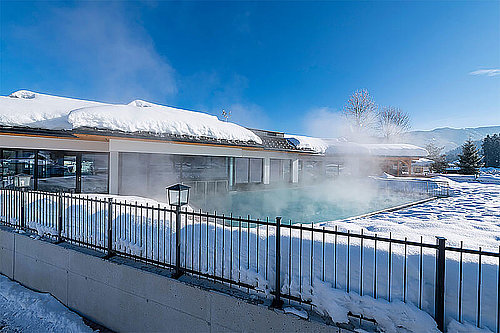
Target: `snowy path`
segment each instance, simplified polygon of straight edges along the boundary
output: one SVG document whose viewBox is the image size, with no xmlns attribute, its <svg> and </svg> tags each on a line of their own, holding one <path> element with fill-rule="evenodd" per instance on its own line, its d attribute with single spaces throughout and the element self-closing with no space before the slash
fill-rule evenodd
<svg viewBox="0 0 500 333">
<path fill-rule="evenodd" d="M 43 293 L 38 293 L 26 288 L 2 275 L 0 275 L 0 332 L 21 332 L 25 333 L 36 332 L 94 332 L 89 327 L 85 325 L 81 317 L 68 309 L 53 297 L 51 295 Z"/>
</svg>

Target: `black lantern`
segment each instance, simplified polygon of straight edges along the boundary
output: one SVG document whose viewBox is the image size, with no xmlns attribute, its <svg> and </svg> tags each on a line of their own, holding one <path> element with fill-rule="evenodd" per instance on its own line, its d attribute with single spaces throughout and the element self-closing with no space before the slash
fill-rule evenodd
<svg viewBox="0 0 500 333">
<path fill-rule="evenodd" d="M 31 177 L 30 175 L 23 174 L 19 174 L 14 176 L 14 187 L 21 189 L 29 188 L 30 187 Z"/>
<path fill-rule="evenodd" d="M 182 184 L 177 184 L 171 186 L 167 188 L 168 200 L 169 204 L 172 206 L 180 207 L 187 204 L 189 199 L 189 191 L 190 187 Z"/>
</svg>

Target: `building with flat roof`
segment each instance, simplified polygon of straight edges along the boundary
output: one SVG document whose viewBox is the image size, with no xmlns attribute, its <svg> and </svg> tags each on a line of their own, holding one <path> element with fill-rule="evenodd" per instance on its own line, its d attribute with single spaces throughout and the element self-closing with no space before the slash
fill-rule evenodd
<svg viewBox="0 0 500 333">
<path fill-rule="evenodd" d="M 102 193 L 144 196 L 164 200 L 166 186 L 179 182 L 191 185 L 193 194 L 211 195 L 216 193 L 287 184 L 307 184 L 339 172 L 344 157 L 353 152 L 352 145 L 341 141 L 288 135 L 278 132 L 245 128 L 234 123 L 222 121 L 209 114 L 159 105 L 137 100 L 126 105 L 118 104 L 108 104 L 23 91 L 19 91 L 7 96 L 0 96 L 0 188 L 12 187 L 14 175 L 24 173 L 32 176 L 31 189 L 45 191 L 65 191 L 79 193 Z M 427 154 L 422 148 L 408 145 L 406 151 L 394 146 L 390 157 L 396 161 L 411 161 Z M 358 148 L 359 155 L 366 155 L 366 148 L 370 156 L 389 147 L 375 146 Z"/>
</svg>

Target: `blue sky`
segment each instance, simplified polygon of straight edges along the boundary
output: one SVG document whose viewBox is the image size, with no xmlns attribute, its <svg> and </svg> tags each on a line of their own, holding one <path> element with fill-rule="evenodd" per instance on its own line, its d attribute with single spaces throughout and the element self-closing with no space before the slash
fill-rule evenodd
<svg viewBox="0 0 500 333">
<path fill-rule="evenodd" d="M 332 127 L 340 109 L 352 92 L 360 88 L 368 89 L 378 104 L 398 106 L 411 115 L 413 129 L 431 129 L 437 127 L 469 127 L 500 124 L 500 71 L 480 72 L 475 71 L 500 69 L 500 1 L 339 2 L 92 2 L 17 2 L 1 1 L 0 30 L 1 41 L 0 94 L 5 95 L 20 89 L 107 102 L 128 103 L 135 98 L 219 115 L 223 108 L 232 110 L 232 120 L 244 125 L 301 134 L 318 135 Z"/>
</svg>

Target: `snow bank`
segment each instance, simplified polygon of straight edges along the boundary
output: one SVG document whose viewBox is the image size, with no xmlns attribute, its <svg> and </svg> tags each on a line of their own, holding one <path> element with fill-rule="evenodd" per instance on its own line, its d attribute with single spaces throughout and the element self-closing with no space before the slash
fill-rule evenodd
<svg viewBox="0 0 500 333">
<path fill-rule="evenodd" d="M 38 293 L 28 289 L 0 274 L 0 330 L 3 332 L 64 332 L 94 332 L 89 327 L 85 325 L 81 317 L 71 311 L 49 294 Z"/>
<path fill-rule="evenodd" d="M 234 123 L 219 121 L 217 117 L 202 113 L 153 104 L 145 101 L 136 100 L 126 105 L 108 104 L 96 102 L 48 95 L 22 90 L 7 96 L 0 96 L 0 126 L 24 126 L 33 128 L 52 129 L 64 129 L 69 130 L 81 127 L 88 127 L 129 132 L 144 132 L 160 134 L 179 135 L 197 138 L 207 138 L 221 140 L 262 143 L 261 139 L 251 131 Z"/>
<path fill-rule="evenodd" d="M 348 323 L 348 318 L 347 314 L 350 312 L 356 315 L 362 315 L 368 318 L 375 319 L 379 327 L 386 333 L 407 332 L 439 332 L 436 324 L 433 318 L 413 305 L 404 303 L 400 301 L 390 302 L 381 299 L 377 299 L 367 296 L 361 296 L 354 292 L 348 293 L 334 288 L 329 284 L 316 279 L 313 284 L 312 292 L 309 298 L 317 308 L 325 314 L 331 317 L 334 322 L 341 323 Z"/>
</svg>

